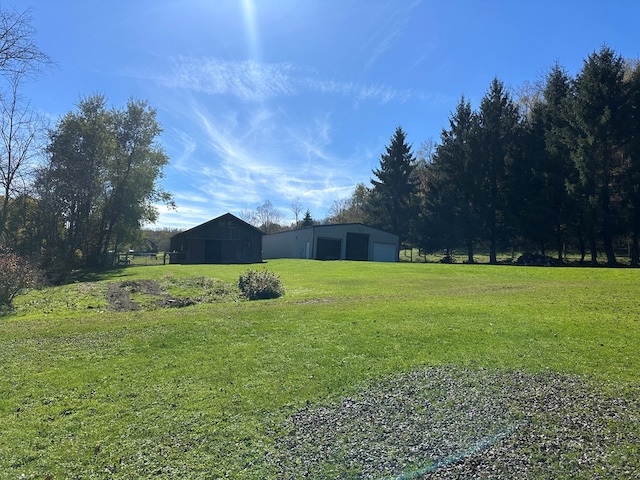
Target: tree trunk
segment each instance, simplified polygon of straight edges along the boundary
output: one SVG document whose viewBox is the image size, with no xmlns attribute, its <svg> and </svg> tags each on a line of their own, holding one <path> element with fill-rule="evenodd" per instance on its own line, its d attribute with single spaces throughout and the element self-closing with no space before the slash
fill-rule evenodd
<svg viewBox="0 0 640 480">
<path fill-rule="evenodd" d="M 603 214 L 602 221 L 602 232 L 601 232 L 604 250 L 607 258 L 607 265 L 612 266 L 616 266 L 618 263 L 615 256 L 612 233 L 613 229 L 613 222 L 610 203 L 610 195 L 608 187 L 605 186 L 602 190 L 602 197 L 601 202 Z M 609 177 L 607 174 L 606 178 L 607 182 Z"/>
<path fill-rule="evenodd" d="M 558 257 L 559 262 L 563 262 L 564 261 L 563 256 L 563 245 L 562 236 L 559 231 L 559 228 L 556 232 L 556 245 Z"/>
<path fill-rule="evenodd" d="M 490 244 L 489 261 L 491 265 L 497 264 L 497 256 L 496 252 L 497 248 L 497 239 L 496 226 L 497 222 L 496 218 L 497 214 L 496 209 L 492 205 L 490 213 L 489 225 L 490 231 Z"/>
<path fill-rule="evenodd" d="M 496 236 L 495 229 L 492 229 L 490 236 L 490 247 L 489 258 L 490 256 L 489 262 L 492 266 L 493 265 L 497 264 L 497 256 L 496 252 L 497 248 L 496 241 Z"/>
<path fill-rule="evenodd" d="M 589 239 L 591 258 L 591 264 L 593 265 L 597 265 L 597 244 L 595 236 L 592 232 Z"/>
<path fill-rule="evenodd" d="M 5 227 L 7 219 L 7 215 L 9 206 L 9 193 L 5 188 L 5 193 L 3 199 L 2 205 L 0 208 L 0 239 L 2 239 L 4 235 L 5 231 Z"/>
<path fill-rule="evenodd" d="M 617 258 L 616 260 L 611 234 L 607 228 L 603 228 L 602 237 L 603 242 L 603 246 L 607 259 L 607 266 L 614 266 L 618 265 Z"/>
<path fill-rule="evenodd" d="M 468 238 L 466 242 L 467 250 L 467 259 L 468 263 L 475 263 L 474 257 L 474 253 L 473 242 L 471 238 Z"/>
<path fill-rule="evenodd" d="M 640 266 L 640 206 L 635 206 L 633 213 L 633 219 L 631 244 L 630 255 L 630 265 L 635 267 Z"/>
</svg>

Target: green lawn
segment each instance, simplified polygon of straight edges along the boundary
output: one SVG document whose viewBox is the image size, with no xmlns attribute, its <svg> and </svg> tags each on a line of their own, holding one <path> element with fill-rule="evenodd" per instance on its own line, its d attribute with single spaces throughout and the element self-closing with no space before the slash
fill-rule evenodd
<svg viewBox="0 0 640 480">
<path fill-rule="evenodd" d="M 454 264 L 335 262 L 276 260 L 262 265 L 280 275 L 287 294 L 278 300 L 248 302 L 227 291 L 216 300 L 183 308 L 158 308 L 147 302 L 142 311 L 116 312 L 107 309 L 108 282 L 156 279 L 176 296 L 198 297 L 209 283 L 199 280 L 214 279 L 233 285 L 248 266 L 165 266 L 131 267 L 84 275 L 76 283 L 32 292 L 17 298 L 15 312 L 0 318 L 0 478 L 277 478 L 276 468 L 264 459 L 273 449 L 273 430 L 302 406 L 337 400 L 353 393 L 360 385 L 395 374 L 442 364 L 471 369 L 486 367 L 537 373 L 549 371 L 587 376 L 603 385 L 604 394 L 628 394 L 640 388 L 640 269 L 548 268 Z"/>
</svg>

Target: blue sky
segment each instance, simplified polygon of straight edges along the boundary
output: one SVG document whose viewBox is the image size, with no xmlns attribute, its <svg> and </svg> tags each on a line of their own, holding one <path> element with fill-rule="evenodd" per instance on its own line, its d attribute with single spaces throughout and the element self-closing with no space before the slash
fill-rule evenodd
<svg viewBox="0 0 640 480">
<path fill-rule="evenodd" d="M 227 212 L 239 215 L 269 200 L 290 222 L 294 218 L 290 206 L 295 199 L 317 219 L 325 218 L 333 201 L 349 196 L 357 182 L 368 182 L 397 125 L 402 126 L 415 151 L 429 138 L 436 141 L 463 93 L 476 108 L 494 76 L 500 78 L 515 96 L 524 83 L 539 81 L 556 61 L 574 75 L 588 55 L 605 44 L 627 58 L 640 58 L 640 1 L 557 0 L 553 1 L 411 0 L 19 0 L 2 4 L 20 11 L 30 7 L 38 45 L 56 64 L 55 68 L 28 84 L 23 93 L 53 124 L 82 98 L 97 93 L 105 94 L 110 105 L 124 109 L 129 98 L 145 99 L 156 109 L 163 132 L 159 140 L 170 158 L 162 183 L 173 195 L 178 209 L 171 211 L 161 206 L 158 227 L 187 228 Z"/>
</svg>

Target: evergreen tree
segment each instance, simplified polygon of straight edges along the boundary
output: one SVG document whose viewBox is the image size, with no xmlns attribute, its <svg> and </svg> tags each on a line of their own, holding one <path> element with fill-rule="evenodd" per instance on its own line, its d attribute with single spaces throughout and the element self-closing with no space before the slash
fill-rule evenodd
<svg viewBox="0 0 640 480">
<path fill-rule="evenodd" d="M 308 227 L 312 226 L 316 223 L 315 222 L 311 216 L 310 211 L 307 209 L 301 223 L 301 227 Z"/>
<path fill-rule="evenodd" d="M 506 239 L 510 211 L 508 202 L 510 195 L 509 186 L 510 176 L 518 146 L 518 138 L 520 126 L 520 118 L 519 111 L 517 106 L 506 91 L 502 82 L 494 78 L 487 93 L 482 99 L 478 116 L 479 134 L 479 153 L 477 157 L 479 164 L 479 179 L 481 183 L 480 193 L 481 197 L 478 203 L 480 211 L 489 240 L 491 265 L 497 263 L 497 251 L 498 241 Z"/>
<path fill-rule="evenodd" d="M 557 63 L 549 73 L 539 101 L 534 103 L 529 117 L 526 122 L 523 155 L 516 175 L 519 180 L 518 194 L 520 203 L 519 214 L 516 219 L 521 234 L 527 239 L 533 240 L 543 255 L 547 244 L 555 245 L 558 259 L 562 260 L 565 239 L 575 206 L 570 197 L 567 188 L 567 182 L 575 177 L 571 153 L 572 146 L 569 119 L 572 97 L 571 81 L 567 73 Z"/>
<path fill-rule="evenodd" d="M 625 82 L 628 120 L 628 125 L 623 177 L 624 181 L 623 197 L 626 199 L 628 211 L 627 222 L 631 245 L 631 256 L 630 261 L 632 266 L 640 266 L 640 62 L 627 68 L 627 77 Z"/>
<path fill-rule="evenodd" d="M 614 251 L 613 242 L 617 227 L 616 222 L 619 195 L 621 188 L 621 148 L 624 140 L 625 116 L 624 60 L 607 47 L 602 47 L 600 51 L 592 54 L 588 57 L 576 79 L 575 124 L 578 131 L 577 146 L 574 156 L 575 165 L 579 173 L 580 185 L 586 195 L 589 223 L 589 234 L 592 262 L 597 263 L 597 237 L 600 237 L 609 266 L 617 263 Z"/>
<path fill-rule="evenodd" d="M 389 232 L 399 235 L 401 243 L 408 239 L 411 229 L 410 223 L 414 217 L 413 198 L 415 191 L 415 185 L 412 175 L 415 159 L 411 150 L 411 146 L 406 143 L 406 135 L 401 127 L 397 127 L 389 145 L 381 156 L 379 168 L 372 171 L 376 178 L 371 180 L 372 187 L 367 205 L 367 215 L 373 225 Z"/>
<path fill-rule="evenodd" d="M 477 211 L 478 185 L 477 165 L 474 161 L 474 148 L 476 151 L 477 119 L 471 108 L 471 104 L 462 97 L 449 121 L 449 129 L 441 132 L 441 144 L 437 146 L 432 163 L 427 165 L 425 207 L 424 213 L 426 220 L 424 225 L 425 241 L 428 250 L 443 248 L 449 253 L 449 249 L 464 243 L 467 250 L 467 262 L 474 263 L 474 241 L 478 234 L 479 226 Z"/>
</svg>

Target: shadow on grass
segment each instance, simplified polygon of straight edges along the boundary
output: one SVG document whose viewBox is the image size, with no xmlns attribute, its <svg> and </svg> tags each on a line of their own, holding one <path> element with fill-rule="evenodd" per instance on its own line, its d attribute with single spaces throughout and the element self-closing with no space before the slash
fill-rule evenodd
<svg viewBox="0 0 640 480">
<path fill-rule="evenodd" d="M 116 266 L 112 267 L 106 267 L 90 269 L 85 269 L 73 272 L 69 276 L 65 284 L 75 283 L 94 282 L 112 279 L 120 279 L 128 277 L 132 275 L 131 270 L 128 271 L 128 266 Z"/>
</svg>

